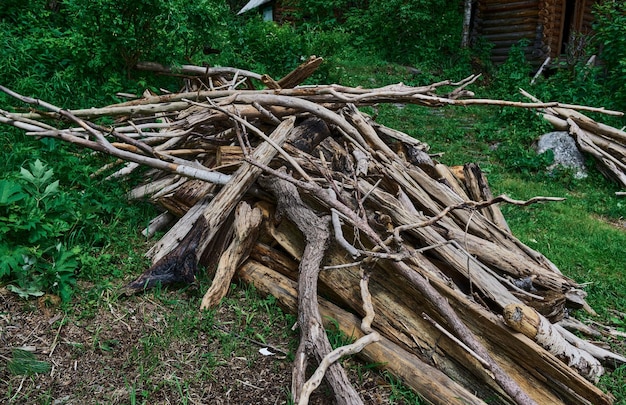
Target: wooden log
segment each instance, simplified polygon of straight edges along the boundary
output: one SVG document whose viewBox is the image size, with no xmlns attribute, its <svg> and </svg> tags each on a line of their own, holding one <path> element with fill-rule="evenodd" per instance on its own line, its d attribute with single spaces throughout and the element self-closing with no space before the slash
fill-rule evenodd
<svg viewBox="0 0 626 405">
<path fill-rule="evenodd" d="M 622 163 L 626 164 L 626 144 L 622 145 L 611 139 L 604 136 L 599 135 L 586 131 L 586 135 L 592 143 L 612 156 Z"/>
<path fill-rule="evenodd" d="M 377 364 L 383 370 L 388 371 L 403 382 L 431 404 L 452 405 L 464 405 L 468 404 L 479 405 L 486 404 L 482 400 L 437 369 L 424 362 L 418 357 L 384 337 L 379 341 L 366 346 L 357 356 L 372 364 Z M 283 275 L 260 263 L 249 259 L 237 272 L 238 277 L 245 282 L 255 286 L 261 293 L 271 295 L 277 298 L 280 305 L 288 312 L 297 313 L 297 298 L 296 283 Z M 318 298 L 320 309 L 324 323 L 327 328 L 337 324 L 344 334 L 354 339 L 362 338 L 363 334 L 359 327 L 361 320 L 355 316 L 323 298 Z"/>
<path fill-rule="evenodd" d="M 313 74 L 323 62 L 323 58 L 314 56 L 310 56 L 306 61 L 301 64 L 295 69 L 279 80 L 278 83 L 279 88 L 285 89 L 289 88 L 293 88 L 303 82 Z"/>
<path fill-rule="evenodd" d="M 213 307 L 218 304 L 228 291 L 233 277 L 239 265 L 248 257 L 249 253 L 257 239 L 261 224 L 262 218 L 262 213 L 260 209 L 256 208 L 251 208 L 249 204 L 242 201 L 238 205 L 235 211 L 234 228 L 234 237 L 231 243 L 221 256 L 217 266 L 217 270 L 210 287 L 203 297 L 200 308 L 202 311 Z"/>
<path fill-rule="evenodd" d="M 626 188 L 626 164 L 621 162 L 610 154 L 599 148 L 590 140 L 585 131 L 580 128 L 572 119 L 568 119 L 568 123 L 570 124 L 570 132 L 574 135 L 578 145 L 581 150 L 592 155 L 595 158 L 602 164 L 605 174 Z"/>
<path fill-rule="evenodd" d="M 446 244 L 446 239 L 430 227 L 416 228 L 406 231 L 420 240 L 421 246 L 438 246 L 430 251 L 449 265 L 451 269 L 467 279 L 487 297 L 502 308 L 510 303 L 521 302 L 514 296 L 496 279 L 473 261 L 469 260 L 467 253 L 463 252 L 461 248 Z M 363 181 L 358 184 L 364 194 L 369 194 L 379 210 L 390 216 L 396 224 L 409 224 L 423 222 L 425 218 L 408 212 L 396 198 L 381 190 L 373 188 L 369 183 Z"/>
<path fill-rule="evenodd" d="M 505 395 L 479 362 L 456 343 L 442 336 L 434 327 L 415 312 L 413 308 L 422 308 L 432 314 L 436 312 L 428 301 L 417 298 L 422 295 L 390 269 L 375 269 L 371 274 L 370 289 L 376 314 L 374 325 L 383 335 L 419 356 L 428 353 L 422 360 L 436 364 L 443 371 L 481 397 L 498 398 L 504 403 L 508 403 Z M 361 297 L 358 291 L 361 277 L 357 268 L 349 267 L 338 270 L 327 270 L 320 273 L 321 289 L 322 293 L 336 303 L 343 305 L 362 315 Z M 290 224 L 283 222 L 271 231 L 281 246 L 295 258 L 300 258 L 303 244 L 299 231 Z M 280 255 L 275 251 L 269 255 L 265 249 L 258 251 L 258 244 L 252 257 L 268 263 Z M 343 254 L 334 249 L 328 255 L 331 265 L 342 265 L 346 263 Z M 279 266 L 279 270 L 293 279 L 298 273 L 289 273 L 291 266 Z M 275 261 L 279 263 L 288 263 L 287 259 Z"/>
<path fill-rule="evenodd" d="M 261 178 L 262 186 L 272 192 L 277 200 L 278 210 L 286 215 L 303 232 L 306 241 L 299 266 L 298 289 L 298 321 L 301 331 L 300 343 L 295 355 L 294 369 L 292 380 L 292 397 L 295 403 L 306 404 L 305 377 L 308 361 L 308 356 L 313 355 L 320 363 L 325 356 L 331 352 L 331 346 L 328 337 L 323 329 L 322 318 L 319 312 L 317 296 L 317 286 L 321 263 L 329 243 L 330 235 L 328 219 L 319 218 L 301 199 L 295 186 L 287 181 L 273 178 Z M 339 405 L 363 404 L 354 387 L 350 384 L 344 369 L 337 363 L 333 363 L 327 370 L 326 377 L 333 390 L 336 401 Z"/>
<path fill-rule="evenodd" d="M 214 76 L 233 75 L 246 76 L 257 80 L 261 80 L 261 75 L 250 71 L 229 67 L 216 67 L 189 65 L 183 65 L 173 68 L 153 62 L 138 62 L 135 67 L 137 69 L 169 74 L 176 74 L 176 73 L 189 75 L 206 76 Z"/>
<path fill-rule="evenodd" d="M 168 211 L 164 211 L 156 217 L 151 220 L 146 228 L 142 231 L 142 235 L 147 238 L 151 238 L 154 234 L 162 229 L 167 227 L 176 217 Z"/>
<path fill-rule="evenodd" d="M 438 230 L 449 240 L 455 240 L 471 254 L 483 263 L 503 273 L 516 278 L 521 278 L 534 276 L 533 284 L 539 287 L 561 293 L 569 289 L 579 287 L 573 280 L 562 275 L 550 271 L 530 260 L 525 256 L 516 251 L 505 248 L 493 242 L 466 233 L 456 228 L 450 228 L 442 226 Z"/>
<path fill-rule="evenodd" d="M 510 333 L 509 328 L 490 311 L 470 301 L 461 293 L 450 288 L 447 281 L 441 281 L 424 272 L 434 286 L 445 296 L 463 320 L 482 340 L 491 354 L 495 356 L 499 364 L 539 403 L 570 404 L 611 404 L 610 398 L 570 368 L 530 340 Z M 446 372 L 473 392 L 478 392 L 480 397 L 502 397 L 502 393 L 480 363 L 461 348 L 441 334 L 415 312 L 415 308 L 419 308 L 442 322 L 432 304 L 393 271 L 384 260 L 371 272 L 370 287 L 376 315 L 373 326 L 387 337 L 418 355 L 425 353 Z M 333 302 L 348 306 L 357 313 L 362 313 L 358 291 L 360 275 L 356 268 L 323 271 L 320 275 L 321 287 L 324 295 L 332 298 Z M 289 226 L 283 222 L 278 228 L 274 228 L 273 233 L 282 235 L 276 240 L 292 257 L 300 258 L 302 241 L 296 229 L 289 230 Z M 330 265 L 345 264 L 344 255 L 332 249 L 328 255 Z M 270 255 L 268 262 L 274 262 L 276 256 Z M 290 265 L 282 267 L 283 271 L 289 271 Z M 265 253 L 253 257 L 269 257 Z M 290 262 L 286 258 L 282 263 Z"/>
<path fill-rule="evenodd" d="M 202 214 L 205 218 L 207 225 L 207 229 L 198 248 L 198 254 L 201 255 L 218 231 L 236 205 L 261 173 L 261 169 L 249 163 L 244 162 L 241 166 L 232 176 L 232 180 L 222 188 L 203 210 Z M 150 251 L 154 263 L 173 249 L 178 241 L 166 234 Z M 251 157 L 255 161 L 267 165 L 277 153 L 276 149 L 268 143 L 264 142 L 255 149 Z M 274 131 L 270 137 L 274 143 L 280 145 L 285 142 L 295 122 L 295 118 L 289 118 L 282 122 Z M 179 228 L 178 223 L 167 233 L 179 235 L 186 232 L 188 224 L 184 222 Z"/>
<path fill-rule="evenodd" d="M 158 191 L 174 183 L 178 180 L 178 176 L 174 175 L 171 175 L 158 180 L 153 181 L 134 188 L 127 195 L 127 199 L 141 199 Z"/>
<path fill-rule="evenodd" d="M 166 209 L 177 217 L 183 217 L 191 208 L 204 199 L 212 199 L 217 188 L 215 184 L 193 179 L 187 181 L 169 193 L 161 195 L 155 196 L 156 204 Z"/>
<path fill-rule="evenodd" d="M 597 383 L 600 376 L 604 373 L 604 369 L 594 357 L 587 352 L 569 344 L 565 338 L 559 332 L 549 321 L 533 309 L 524 305 L 512 304 L 504 308 L 503 315 L 506 324 L 517 331 L 534 340 L 540 345 L 562 360 L 592 382 Z"/>
<path fill-rule="evenodd" d="M 419 168 L 414 167 L 406 169 L 396 166 L 385 168 L 384 172 L 398 183 L 413 200 L 417 207 L 421 207 L 427 215 L 435 215 L 448 206 L 455 205 L 463 201 L 454 193 L 450 193 L 445 186 L 436 181 Z M 543 255 L 528 247 L 511 234 L 489 222 L 482 215 L 460 210 L 454 210 L 450 216 L 457 223 L 458 227 L 484 239 L 498 243 L 513 250 L 520 251 L 538 264 L 552 271 L 560 273 L 557 267 Z"/>
<path fill-rule="evenodd" d="M 597 346 L 575 335 L 567 330 L 559 323 L 558 323 L 553 325 L 553 326 L 571 345 L 590 354 L 603 364 L 611 367 L 615 367 L 621 365 L 626 364 L 626 358 L 624 357 Z"/>
<path fill-rule="evenodd" d="M 466 187 L 469 192 L 469 197 L 475 201 L 487 201 L 493 199 L 493 195 L 489 186 L 486 178 L 477 164 L 473 163 L 464 164 L 464 170 L 465 174 L 464 179 L 466 183 Z M 511 231 L 504 217 L 497 204 L 493 204 L 482 209 L 482 212 L 497 226 L 510 233 Z"/>
<path fill-rule="evenodd" d="M 593 133 L 609 137 L 622 144 L 622 145 L 626 145 L 626 132 L 602 123 L 597 122 L 578 111 L 575 111 L 571 109 L 563 108 L 554 108 L 554 111 L 562 118 L 566 120 L 570 119 L 574 122 L 581 128 Z"/>
</svg>

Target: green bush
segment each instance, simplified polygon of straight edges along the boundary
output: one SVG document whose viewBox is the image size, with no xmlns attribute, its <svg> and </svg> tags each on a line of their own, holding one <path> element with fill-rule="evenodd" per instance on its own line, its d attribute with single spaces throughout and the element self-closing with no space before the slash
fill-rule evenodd
<svg viewBox="0 0 626 405">
<path fill-rule="evenodd" d="M 78 266 L 77 256 L 79 252 L 78 248 L 67 248 L 63 242 L 63 235 L 71 229 L 75 221 L 76 204 L 67 194 L 60 191 L 58 180 L 53 181 L 53 170 L 48 168 L 39 159 L 27 168 L 22 167 L 16 178 L 7 178 L 0 180 L 0 255 L 3 259 L 0 263 L 0 279 L 7 280 L 11 283 L 8 288 L 23 297 L 44 295 L 45 290 L 57 294 L 65 301 L 70 299 L 75 282 L 75 271 Z"/>
<path fill-rule="evenodd" d="M 348 16 L 347 25 L 355 35 L 354 40 L 356 45 L 367 47 L 372 46 L 381 51 L 382 55 L 392 61 L 402 63 L 431 62 L 438 63 L 450 59 L 459 54 L 459 47 L 461 39 L 462 19 L 460 11 L 457 7 L 451 6 L 449 1 L 443 0 L 393 0 L 389 1 L 377 0 L 368 1 L 366 9 L 354 9 Z"/>
<path fill-rule="evenodd" d="M 594 10 L 596 22 L 594 29 L 596 33 L 596 39 L 602 48 L 601 54 L 601 58 L 606 64 L 608 76 L 607 79 L 607 87 L 612 89 L 612 98 L 618 100 L 620 104 L 619 108 L 626 109 L 626 3 L 621 0 L 606 0 L 605 2 L 597 2 Z"/>
<path fill-rule="evenodd" d="M 288 24 L 280 25 L 273 22 L 263 21 L 259 15 L 253 15 L 244 19 L 245 23 L 237 24 L 229 27 L 229 40 L 226 44 L 218 60 L 220 64 L 234 66 L 251 70 L 261 73 L 266 73 L 276 78 L 280 78 L 298 65 L 308 56 L 301 37 L 294 27 Z"/>
<path fill-rule="evenodd" d="M 201 0 L 190 2 L 182 0 L 173 0 L 165 2 L 158 0 L 66 0 L 65 14 L 68 21 L 75 29 L 76 56 L 93 70 L 111 67 L 124 67 L 128 72 L 139 60 L 148 60 L 171 64 L 196 61 L 201 57 L 204 46 L 219 47 L 223 41 L 223 32 L 226 26 L 225 16 L 229 13 L 228 7 L 222 2 L 214 0 Z"/>
<path fill-rule="evenodd" d="M 59 7 L 51 10 L 46 0 L 10 1 L 0 2 L 0 45 L 4 51 L 0 53 L 0 83 L 22 93 L 45 99 L 63 107 L 74 107 L 114 101 L 115 92 L 134 90 L 139 93 L 145 89 L 140 85 L 143 74 L 131 70 L 139 60 L 149 60 L 167 64 L 202 63 L 204 56 L 202 52 L 205 46 L 221 48 L 226 40 L 224 33 L 232 18 L 227 5 L 217 0 L 201 0 L 190 2 L 182 0 L 161 1 L 155 0 L 64 0 Z M 162 81 L 151 78 L 151 85 L 160 85 Z M 94 100 L 98 96 L 106 100 Z"/>
</svg>

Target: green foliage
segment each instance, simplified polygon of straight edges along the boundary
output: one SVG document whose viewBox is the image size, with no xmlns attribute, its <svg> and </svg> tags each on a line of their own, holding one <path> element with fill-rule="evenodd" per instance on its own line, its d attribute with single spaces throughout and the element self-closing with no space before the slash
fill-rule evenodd
<svg viewBox="0 0 626 405">
<path fill-rule="evenodd" d="M 362 9 L 353 9 L 348 16 L 346 24 L 354 34 L 355 45 L 366 47 L 373 46 L 377 48 L 385 58 L 402 63 L 412 63 L 419 61 L 441 62 L 452 57 L 458 55 L 461 36 L 461 14 L 456 7 L 450 7 L 449 2 L 445 0 L 393 0 L 389 1 L 381 0 L 372 0 Z"/>
<path fill-rule="evenodd" d="M 608 81 L 607 85 L 613 90 L 613 97 L 620 101 L 622 110 L 626 108 L 626 2 L 619 0 L 609 0 L 601 2 L 596 2 L 594 11 L 596 20 L 594 27 L 596 34 L 596 39 L 602 48 L 601 57 L 607 66 L 608 76 Z"/>
<path fill-rule="evenodd" d="M 220 63 L 250 69 L 255 71 L 269 74 L 278 78 L 287 73 L 303 61 L 308 56 L 305 51 L 302 37 L 297 34 L 294 27 L 290 25 L 279 25 L 273 22 L 263 21 L 259 15 L 253 15 L 247 19 L 245 24 L 239 24 L 229 27 L 229 40 L 225 45 L 219 60 Z"/>
<path fill-rule="evenodd" d="M 62 241 L 63 234 L 71 228 L 75 218 L 75 203 L 59 190 L 59 180 L 52 181 L 54 172 L 38 159 L 26 168 L 22 167 L 18 176 L 14 179 L 0 179 L 0 255 L 4 258 L 0 263 L 0 278 L 10 281 L 9 289 L 23 297 L 42 295 L 46 290 L 57 294 L 65 301 L 69 300 L 75 283 L 75 271 L 78 266 L 77 256 L 78 248 L 68 249 Z"/>
<path fill-rule="evenodd" d="M 366 2 L 362 2 L 347 0 L 287 0 L 288 7 L 293 7 L 292 16 L 295 21 L 299 24 L 303 24 L 317 27 L 324 30 L 331 30 L 337 27 L 338 24 L 345 22 L 346 16 L 354 9 L 364 9 L 368 6 Z"/>
<path fill-rule="evenodd" d="M 205 45 L 219 46 L 222 41 L 221 31 L 225 28 L 224 14 L 228 11 L 224 3 L 213 0 L 201 0 L 192 2 L 177 0 L 165 2 L 158 0 L 66 0 L 66 18 L 75 25 L 74 40 L 78 57 L 94 70 L 122 65 L 129 71 L 139 60 L 148 60 L 166 63 L 180 63 L 198 58 Z"/>
<path fill-rule="evenodd" d="M 529 82 L 532 68 L 525 55 L 525 50 L 528 46 L 528 40 L 523 40 L 511 47 L 507 60 L 497 68 L 493 78 L 493 82 L 491 88 L 494 93 L 492 97 L 506 99 L 519 98 L 519 87 Z"/>
<path fill-rule="evenodd" d="M 466 75 L 469 70 L 470 53 L 458 48 L 461 40 L 462 18 L 460 9 L 451 5 L 448 0 L 396 0 L 388 1 L 376 0 L 365 2 L 342 0 L 323 1 L 319 0 L 298 0 L 295 15 L 295 22 L 299 33 L 307 37 L 309 33 L 333 35 L 333 39 L 342 38 L 332 47 L 323 47 L 311 49 L 312 53 L 326 57 L 366 57 L 372 54 L 389 62 L 414 65 L 437 72 L 452 71 L 460 75 Z"/>
<path fill-rule="evenodd" d="M 388 372 L 384 372 L 383 375 L 386 381 L 388 382 L 391 392 L 389 399 L 392 404 L 421 405 L 425 403 L 421 396 L 403 384 L 401 380 Z"/>
<path fill-rule="evenodd" d="M 42 98 L 65 107 L 69 104 L 92 105 L 95 97 L 103 98 L 108 102 L 114 102 L 113 93 L 135 89 L 138 93 L 145 89 L 130 80 L 132 67 L 140 60 L 149 60 L 168 64 L 201 63 L 204 56 L 201 51 L 205 45 L 220 48 L 225 41 L 223 33 L 230 20 L 228 8 L 224 3 L 216 0 L 202 0 L 191 2 L 180 0 L 164 1 L 154 0 L 64 0 L 57 10 L 49 10 L 47 0 L 0 2 L 0 45 L 4 51 L 0 55 L 0 83 L 25 94 Z M 159 85 L 165 80 L 152 79 L 150 84 Z"/>
</svg>

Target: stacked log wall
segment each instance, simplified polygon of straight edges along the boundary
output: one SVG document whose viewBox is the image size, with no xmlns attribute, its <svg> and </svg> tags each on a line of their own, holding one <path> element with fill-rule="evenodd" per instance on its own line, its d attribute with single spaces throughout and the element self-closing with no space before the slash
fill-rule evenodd
<svg viewBox="0 0 626 405">
<path fill-rule="evenodd" d="M 502 63 L 508 58 L 511 47 L 517 44 L 522 40 L 528 40 L 529 44 L 524 51 L 527 59 L 532 63 L 537 65 L 543 62 L 547 56 L 553 58 L 558 57 L 562 52 L 562 44 L 568 41 L 565 30 L 566 22 L 566 0 L 478 0 L 472 32 L 475 40 L 481 38 L 493 45 L 491 57 L 494 63 Z M 576 0 L 570 24 L 571 31 L 589 35 L 594 20 L 593 15 L 593 6 L 598 0 Z"/>
</svg>

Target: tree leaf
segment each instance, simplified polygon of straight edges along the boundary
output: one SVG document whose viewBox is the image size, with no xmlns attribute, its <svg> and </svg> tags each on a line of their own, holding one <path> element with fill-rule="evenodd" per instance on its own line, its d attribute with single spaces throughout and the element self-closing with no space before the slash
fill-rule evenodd
<svg viewBox="0 0 626 405">
<path fill-rule="evenodd" d="M 43 194 L 44 197 L 55 193 L 58 191 L 59 185 L 59 180 L 57 180 L 52 183 L 51 183 L 47 186 L 46 187 Z"/>
<path fill-rule="evenodd" d="M 5 180 L 0 180 L 0 205 L 8 205 L 20 200 L 27 196 L 24 192 L 22 188 L 19 184 Z"/>
<path fill-rule="evenodd" d="M 32 184 L 36 184 L 36 179 L 34 175 L 27 169 L 23 167 L 20 170 L 20 174 L 22 178 Z"/>
</svg>

